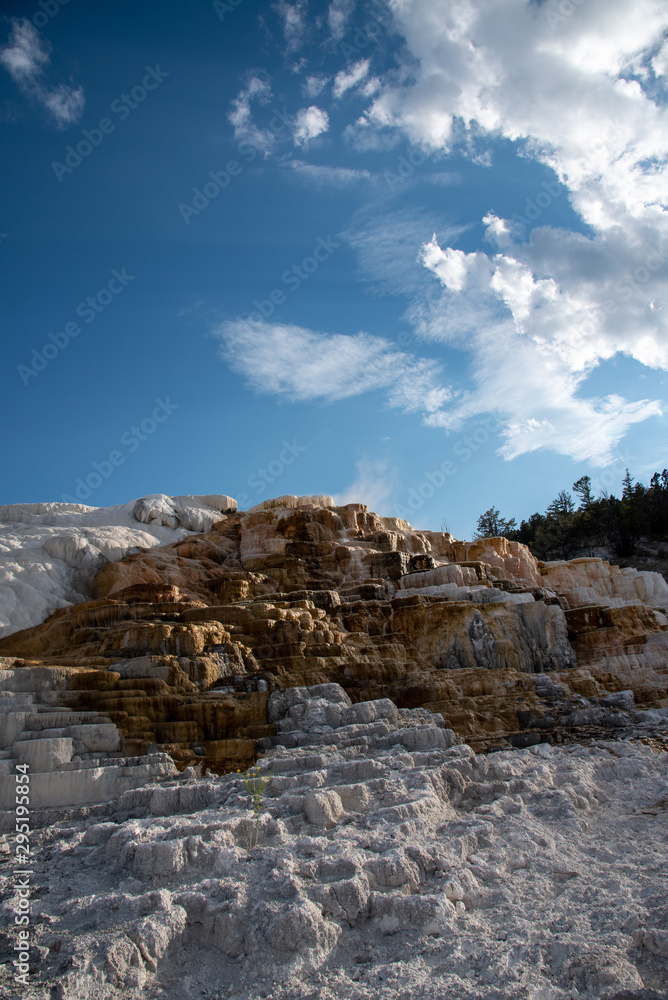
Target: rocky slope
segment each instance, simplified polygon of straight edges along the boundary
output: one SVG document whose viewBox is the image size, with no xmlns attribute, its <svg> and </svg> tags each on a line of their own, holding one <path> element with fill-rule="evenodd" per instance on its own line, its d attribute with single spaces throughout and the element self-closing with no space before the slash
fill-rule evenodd
<svg viewBox="0 0 668 1000">
<path fill-rule="evenodd" d="M 111 514 L 56 504 L 6 512 L 6 577 L 17 600 L 0 647 L 0 830 L 13 831 L 17 766 L 29 772 L 34 878 L 30 988 L 15 987 L 11 936 L 4 939 L 5 995 L 70 1000 L 146 997 L 404 998 L 563 1000 L 580 996 L 650 1000 L 668 991 L 665 872 L 668 718 L 668 586 L 659 574 L 618 568 L 598 558 L 539 564 L 524 546 L 499 538 L 467 543 L 325 497 L 281 497 L 240 513 L 231 497 L 170 498 L 155 496 L 115 509 L 114 546 L 93 542 L 90 521 L 109 524 Z M 4 915 L 12 921 L 15 840 L 4 838 Z M 47 561 L 42 604 L 22 589 L 26 574 L 35 583 L 41 558 Z M 55 553 L 78 583 L 53 595 Z M 143 532 L 150 540 L 124 549 L 117 532 Z M 262 779 L 236 773 L 258 761 Z"/>
<path fill-rule="evenodd" d="M 90 584 L 97 571 L 109 561 L 120 559 L 129 552 L 138 551 L 185 538 L 189 533 L 206 531 L 219 520 L 221 511 L 236 507 L 236 502 L 227 496 L 171 497 L 155 494 L 127 504 L 106 508 L 95 508 L 80 504 L 58 503 L 37 503 L 0 506 L 0 636 L 38 624 L 53 610 L 91 598 Z"/>
<path fill-rule="evenodd" d="M 17 988 L 6 963 L 3 996 L 28 1000 L 128 1000 L 132 998 L 247 1000 L 356 1000 L 391 997 L 404 1000 L 568 1000 L 585 997 L 612 1000 L 660 1000 L 668 992 L 668 935 L 666 924 L 668 754 L 622 740 L 553 748 L 547 745 L 478 756 L 426 710 L 399 710 L 387 699 L 353 704 L 338 684 L 275 691 L 269 699 L 269 715 L 276 725 L 275 746 L 261 761 L 259 811 L 252 812 L 248 784 L 240 774 L 202 778 L 172 773 L 87 811 L 72 811 L 34 832 L 32 880 L 36 888 L 30 986 Z M 6 962 L 11 955 L 12 938 L 0 938 Z"/>
<path fill-rule="evenodd" d="M 466 544 L 446 534 L 416 530 L 401 520 L 380 517 L 358 503 L 336 508 L 329 497 L 280 497 L 244 514 L 229 497 L 216 498 L 228 513 L 204 511 L 210 530 L 105 563 L 89 585 L 97 599 L 58 609 L 44 623 L 0 639 L 0 714 L 1 766 L 8 772 L 16 761 L 31 761 L 36 805 L 79 805 L 103 800 L 116 779 L 123 785 L 133 778 L 123 762 L 167 752 L 179 767 L 198 763 L 218 773 L 248 765 L 270 744 L 273 730 L 266 703 L 273 690 L 335 681 L 357 702 L 389 696 L 401 708 L 425 707 L 442 715 L 448 727 L 480 749 L 559 741 L 582 732 L 637 726 L 664 731 L 668 710 L 668 588 L 659 574 L 622 571 L 596 558 L 540 565 L 524 546 L 499 538 Z M 165 521 L 165 504 L 143 499 L 134 506 L 140 516 Z"/>
</svg>

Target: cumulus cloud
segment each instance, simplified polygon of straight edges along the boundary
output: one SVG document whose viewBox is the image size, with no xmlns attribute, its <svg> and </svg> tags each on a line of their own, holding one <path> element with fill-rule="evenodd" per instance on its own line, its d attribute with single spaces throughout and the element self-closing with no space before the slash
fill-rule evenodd
<svg viewBox="0 0 668 1000">
<path fill-rule="evenodd" d="M 44 72 L 50 61 L 48 43 L 43 42 L 38 32 L 28 20 L 11 18 L 12 27 L 8 45 L 0 50 L 0 61 L 23 94 L 41 106 L 51 117 L 59 128 L 66 128 L 80 120 L 85 102 L 83 88 L 61 84 L 53 87 L 46 81 Z"/>
<path fill-rule="evenodd" d="M 501 254 L 490 257 L 480 252 L 467 254 L 450 248 L 441 249 L 434 239 L 422 248 L 423 265 L 438 278 L 443 288 L 442 297 L 432 297 L 428 310 L 418 305 L 412 315 L 423 338 L 459 346 L 465 344 L 472 353 L 473 388 L 449 406 L 433 412 L 426 420 L 430 425 L 455 430 L 480 413 L 491 412 L 500 418 L 504 443 L 499 452 L 508 459 L 540 449 L 550 449 L 578 460 L 606 466 L 612 459 L 612 452 L 632 424 L 661 413 L 660 402 L 649 400 L 629 401 L 617 395 L 585 398 L 581 393 L 586 389 L 586 376 L 601 355 L 601 348 L 590 334 L 590 325 L 601 321 L 575 293 L 564 293 L 553 278 L 538 278 L 521 262 Z M 607 347 L 607 358 L 615 353 L 614 345 Z"/>
<path fill-rule="evenodd" d="M 414 208 L 382 213 L 374 207 L 362 211 L 354 218 L 344 235 L 357 254 L 360 267 L 361 276 L 377 294 L 403 295 L 412 299 L 428 296 L 434 283 L 423 267 L 419 258 L 421 246 L 428 242 L 432 234 L 435 221 L 432 212 Z M 442 241 L 453 242 L 461 236 L 466 227 L 453 225 L 445 219 L 438 227 L 439 236 Z"/>
<path fill-rule="evenodd" d="M 394 30 L 402 36 L 401 64 L 380 79 L 369 79 L 369 60 L 363 59 L 338 71 L 331 86 L 334 100 L 353 90 L 368 97 L 366 112 L 344 130 L 344 139 L 357 151 L 389 149 L 406 139 L 435 157 L 457 151 L 480 163 L 492 162 L 499 140 L 515 142 L 521 155 L 551 169 L 553 179 L 526 193 L 525 214 L 506 219 L 489 207 L 482 250 L 466 253 L 455 245 L 462 232 L 414 211 L 410 218 L 389 216 L 351 225 L 348 239 L 359 252 L 363 272 L 381 293 L 406 295 L 410 303 L 406 316 L 420 339 L 469 353 L 469 374 L 456 389 L 443 389 L 434 378 L 434 365 L 402 352 L 380 338 L 321 335 L 295 327 L 233 325 L 235 349 L 227 359 L 258 389 L 296 400 L 331 400 L 381 388 L 392 405 L 423 412 L 428 424 L 451 430 L 488 411 L 499 417 L 505 458 L 548 448 L 576 459 L 605 464 L 630 426 L 660 412 L 660 401 L 591 392 L 587 379 L 599 364 L 621 354 L 653 368 L 668 368 L 668 112 L 662 89 L 668 63 L 668 9 L 663 0 L 637 0 L 631 20 L 624 0 L 588 0 L 565 15 L 560 4 L 508 0 L 389 0 Z M 313 105 L 300 110 L 290 123 L 294 143 L 303 146 L 330 128 L 327 112 Z M 364 172 L 295 162 L 291 169 L 317 183 L 344 186 L 358 181 Z M 560 198 L 579 216 L 581 233 L 541 225 L 542 211 Z M 332 38 L 343 36 L 353 4 L 333 0 L 326 15 Z M 422 170 L 423 183 L 456 184 L 457 174 Z M 310 100 L 322 92 L 328 79 L 310 75 L 302 87 Z M 250 89 L 238 106 L 239 125 L 250 128 Z"/>
<path fill-rule="evenodd" d="M 664 76 L 668 76 L 668 39 L 663 44 L 660 50 L 652 60 L 652 67 L 657 77 Z"/>
<path fill-rule="evenodd" d="M 297 112 L 293 126 L 293 138 L 296 145 L 301 146 L 307 145 L 311 140 L 324 133 L 329 129 L 329 117 L 325 111 L 315 106 L 310 107 L 301 109 Z"/>
<path fill-rule="evenodd" d="M 266 105 L 270 102 L 272 95 L 271 85 L 266 78 L 254 74 L 249 77 L 247 85 L 243 88 L 232 102 L 228 118 L 234 129 L 235 140 L 240 143 L 247 143 L 260 151 L 267 156 L 274 148 L 278 129 L 262 128 L 255 123 L 253 116 L 253 104 Z"/>
<path fill-rule="evenodd" d="M 329 81 L 329 77 L 315 74 L 316 75 L 308 75 L 302 86 L 302 91 L 305 97 L 312 99 L 316 98 L 322 91 Z"/>
<path fill-rule="evenodd" d="M 331 35 L 333 41 L 337 42 L 341 40 L 346 32 L 349 20 L 355 5 L 355 0 L 332 0 L 329 6 L 328 13 L 328 22 Z"/>
<path fill-rule="evenodd" d="M 368 74 L 370 63 L 370 59 L 365 59 L 357 62 L 348 70 L 344 69 L 338 72 L 335 77 L 332 92 L 335 99 L 339 98 L 349 90 L 357 86 Z"/>
<path fill-rule="evenodd" d="M 631 424 L 660 412 L 658 401 L 586 397 L 587 377 L 599 363 L 620 353 L 654 368 L 668 368 L 668 108 L 657 96 L 655 80 L 666 74 L 668 10 L 663 0 L 638 0 L 631 23 L 623 0 L 588 0 L 565 15 L 559 5 L 518 0 L 390 0 L 395 28 L 405 37 L 407 55 L 402 72 L 387 77 L 372 103 L 346 135 L 353 146 L 364 150 L 400 132 L 426 151 L 463 152 L 480 162 L 491 156 L 497 139 L 517 141 L 525 155 L 553 169 L 555 180 L 527 194 L 527 216 L 506 220 L 490 212 L 484 220 L 491 252 L 466 253 L 435 239 L 422 242 L 421 262 L 439 281 L 440 293 L 422 301 L 416 288 L 410 314 L 421 337 L 470 350 L 474 388 L 428 420 L 447 429 L 489 408 L 505 419 L 505 457 L 541 448 L 551 448 L 575 458 L 603 462 Z M 588 235 L 539 225 L 543 209 L 559 197 L 569 200 Z"/>
<path fill-rule="evenodd" d="M 406 411 L 437 411 L 450 397 L 450 389 L 438 385 L 439 366 L 433 362 L 399 351 L 388 340 L 361 332 L 355 335 L 323 334 L 296 326 L 247 320 L 234 320 L 224 323 L 216 333 L 222 342 L 221 355 L 232 370 L 244 376 L 251 388 L 260 393 L 276 395 L 292 402 L 320 401 L 330 403 L 376 390 L 383 390 L 388 404 Z"/>
<path fill-rule="evenodd" d="M 524 142 L 528 153 L 551 167 L 566 185 L 574 208 L 597 230 L 618 224 L 620 210 L 640 219 L 651 205 L 664 205 L 668 148 L 667 107 L 656 103 L 638 80 L 629 77 L 658 48 L 668 28 L 668 9 L 662 0 L 637 0 L 631 25 L 624 0 L 590 0 L 553 24 L 548 15 L 553 5 L 536 5 L 521 0 L 441 2 L 436 11 L 432 0 L 392 0 L 396 27 L 403 31 L 413 66 L 407 83 L 387 82 L 363 118 L 367 128 L 402 128 L 416 144 L 445 151 L 462 142 L 462 129 Z M 654 58 L 657 69 L 662 70 L 663 47 Z"/>
<path fill-rule="evenodd" d="M 287 54 L 292 54 L 300 48 L 305 40 L 306 28 L 306 17 L 308 9 L 307 0 L 296 0 L 292 4 L 285 0 L 278 0 L 274 7 L 281 21 Z"/>
</svg>

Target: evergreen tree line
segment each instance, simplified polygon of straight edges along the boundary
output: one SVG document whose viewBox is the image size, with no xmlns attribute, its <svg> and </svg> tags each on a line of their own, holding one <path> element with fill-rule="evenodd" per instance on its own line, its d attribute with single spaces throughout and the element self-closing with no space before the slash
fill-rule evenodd
<svg viewBox="0 0 668 1000">
<path fill-rule="evenodd" d="M 627 468 L 623 481 L 621 498 L 606 494 L 593 497 L 590 476 L 583 476 L 574 483 L 572 489 L 577 499 L 563 489 L 543 514 L 535 513 L 517 527 L 516 519 L 505 519 L 495 507 L 488 509 L 478 519 L 475 538 L 502 536 L 527 544 L 537 559 L 571 559 L 575 553 L 598 546 L 610 545 L 618 556 L 632 556 L 641 537 L 659 541 L 668 540 L 668 470 L 654 473 L 648 486 L 634 481 Z"/>
</svg>

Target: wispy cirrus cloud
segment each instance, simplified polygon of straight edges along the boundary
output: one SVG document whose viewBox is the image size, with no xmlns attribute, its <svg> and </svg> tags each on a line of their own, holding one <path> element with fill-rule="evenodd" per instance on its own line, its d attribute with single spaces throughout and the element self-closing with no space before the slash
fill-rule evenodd
<svg viewBox="0 0 668 1000">
<path fill-rule="evenodd" d="M 333 499 L 337 505 L 343 505 L 354 502 L 366 503 L 370 509 L 375 511 L 385 509 L 390 501 L 398 484 L 397 470 L 391 468 L 389 461 L 385 458 L 366 455 L 355 463 L 356 467 L 356 475 L 353 482 L 341 492 L 333 495 Z"/>
<path fill-rule="evenodd" d="M 221 356 L 232 370 L 244 376 L 251 388 L 258 393 L 274 395 L 292 402 L 334 402 L 376 390 L 383 390 L 388 405 L 410 412 L 435 412 L 451 397 L 451 390 L 439 384 L 440 365 L 400 351 L 388 340 L 362 332 L 352 335 L 321 333 L 293 325 L 246 320 L 232 320 L 221 325 L 214 333 L 221 341 Z"/>
<path fill-rule="evenodd" d="M 467 227 L 455 224 L 447 218 L 435 220 L 433 212 L 423 209 L 407 209 L 388 212 L 379 202 L 361 210 L 352 220 L 344 234 L 350 245 L 357 253 L 360 269 L 360 276 L 377 295 L 401 295 L 410 300 L 427 294 L 432 283 L 420 260 L 421 248 L 431 237 L 436 224 L 441 241 L 454 242 L 464 233 Z"/>
<path fill-rule="evenodd" d="M 301 160 L 293 159 L 284 164 L 301 179 L 306 180 L 316 186 L 346 189 L 358 184 L 371 182 L 375 179 L 373 174 L 367 170 L 308 163 Z"/>
<path fill-rule="evenodd" d="M 43 108 L 60 129 L 64 129 L 80 120 L 85 102 L 83 88 L 65 84 L 51 85 L 46 81 L 45 71 L 50 62 L 49 48 L 48 43 L 42 40 L 38 32 L 28 20 L 12 18 L 10 23 L 12 27 L 8 44 L 0 50 L 0 62 L 10 75 L 21 92 L 27 97 Z"/>
</svg>

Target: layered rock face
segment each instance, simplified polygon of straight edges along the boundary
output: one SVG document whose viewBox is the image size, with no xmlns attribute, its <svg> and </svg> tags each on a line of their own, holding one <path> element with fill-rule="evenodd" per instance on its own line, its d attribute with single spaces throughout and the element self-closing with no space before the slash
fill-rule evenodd
<svg viewBox="0 0 668 1000">
<path fill-rule="evenodd" d="M 155 493 L 124 505 L 97 508 L 75 503 L 31 503 L 0 506 L 0 636 L 38 624 L 54 609 L 66 606 L 91 598 L 90 585 L 95 575 L 108 561 L 121 559 L 126 554 L 183 539 L 191 533 L 209 530 L 221 518 L 221 511 L 236 509 L 236 501 L 223 495 L 170 497 Z"/>
<path fill-rule="evenodd" d="M 7 773 L 16 761 L 30 758 L 41 777 L 39 804 L 64 806 L 103 801 L 108 788 L 123 789 L 153 769 L 158 776 L 194 763 L 218 773 L 247 766 L 276 739 L 276 726 L 266 707 L 272 692 L 336 682 L 355 703 L 388 698 L 403 710 L 423 707 L 442 716 L 446 726 L 479 749 L 564 740 L 574 733 L 632 726 L 664 730 L 668 713 L 668 587 L 658 574 L 621 571 L 598 560 L 540 564 L 524 546 L 497 537 L 466 544 L 447 534 L 413 529 L 406 521 L 378 516 L 359 503 L 336 507 L 330 497 L 280 497 L 248 512 L 237 512 L 231 498 L 199 498 L 226 510 L 208 506 L 208 530 L 104 564 L 90 584 L 96 599 L 61 608 L 41 624 L 1 639 L 0 765 Z M 147 497 L 134 512 L 144 520 L 170 520 L 169 505 Z"/>
</svg>

